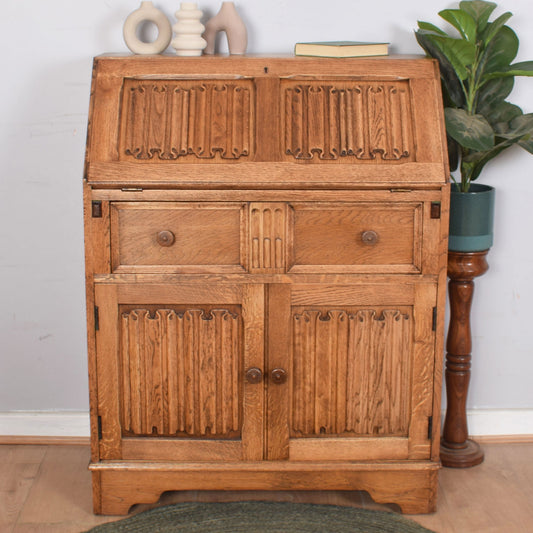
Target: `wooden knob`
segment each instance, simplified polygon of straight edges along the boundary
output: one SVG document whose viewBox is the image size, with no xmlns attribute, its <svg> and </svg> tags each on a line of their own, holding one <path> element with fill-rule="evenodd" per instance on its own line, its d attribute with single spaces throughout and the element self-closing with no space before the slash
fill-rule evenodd
<svg viewBox="0 0 533 533">
<path fill-rule="evenodd" d="M 167 247 L 171 246 L 174 244 L 175 240 L 175 236 L 171 231 L 165 230 L 158 233 L 156 238 L 157 242 L 160 246 Z"/>
<path fill-rule="evenodd" d="M 272 381 L 276 384 L 282 384 L 286 382 L 287 380 L 287 373 L 284 369 L 278 368 L 277 368 L 271 371 L 271 377 Z"/>
<path fill-rule="evenodd" d="M 262 380 L 262 372 L 259 368 L 255 367 L 251 367 L 253 368 L 248 369 L 245 374 L 246 381 L 251 384 L 256 384 L 261 382 Z"/>
<path fill-rule="evenodd" d="M 363 232 L 362 231 L 361 238 L 362 242 L 366 244 L 373 245 L 377 243 L 379 239 L 379 237 L 378 233 L 372 230 L 368 230 Z"/>
</svg>

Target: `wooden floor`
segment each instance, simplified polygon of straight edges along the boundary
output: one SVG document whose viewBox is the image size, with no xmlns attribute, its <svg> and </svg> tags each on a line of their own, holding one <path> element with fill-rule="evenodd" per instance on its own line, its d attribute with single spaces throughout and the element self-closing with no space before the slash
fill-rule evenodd
<svg viewBox="0 0 533 533">
<path fill-rule="evenodd" d="M 87 467 L 90 450 L 85 446 L 0 445 L 0 533 L 79 533 L 101 523 L 118 519 L 115 517 L 100 517 L 92 515 L 91 482 Z M 436 514 L 411 516 L 414 520 L 438 533 L 533 533 L 533 443 L 499 444 L 484 444 L 486 459 L 482 465 L 466 470 L 442 469 L 440 475 L 438 510 Z M 160 503 L 165 504 L 185 499 L 190 501 L 203 499 L 212 500 L 219 498 L 221 494 L 227 499 L 277 499 L 369 507 L 387 509 L 393 508 L 376 505 L 364 493 L 348 492 L 322 492 L 310 493 L 298 492 L 278 493 L 211 493 L 189 492 L 164 495 Z M 133 511 L 144 510 L 148 506 L 138 506 Z"/>
</svg>

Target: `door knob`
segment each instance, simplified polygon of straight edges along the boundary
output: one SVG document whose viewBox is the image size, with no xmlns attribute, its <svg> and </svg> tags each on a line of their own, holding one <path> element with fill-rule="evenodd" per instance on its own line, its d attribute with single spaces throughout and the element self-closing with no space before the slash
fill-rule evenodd
<svg viewBox="0 0 533 533">
<path fill-rule="evenodd" d="M 276 384 L 282 384 L 286 382 L 287 380 L 287 373 L 284 369 L 278 368 L 277 368 L 271 371 L 271 377 L 272 381 Z"/>
<path fill-rule="evenodd" d="M 256 384 L 261 382 L 262 380 L 262 376 L 263 376 L 262 372 L 259 368 L 255 367 L 252 367 L 246 371 L 245 376 L 246 381 L 251 384 Z"/>
</svg>

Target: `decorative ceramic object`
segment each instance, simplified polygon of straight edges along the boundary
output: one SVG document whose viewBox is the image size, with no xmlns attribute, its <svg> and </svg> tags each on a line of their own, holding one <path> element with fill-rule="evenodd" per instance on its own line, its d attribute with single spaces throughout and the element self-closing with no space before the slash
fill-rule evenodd
<svg viewBox="0 0 533 533">
<path fill-rule="evenodd" d="M 134 11 L 126 18 L 123 29 L 123 34 L 126 44 L 131 51 L 136 54 L 158 54 L 164 51 L 169 45 L 172 35 L 171 25 L 164 13 L 154 7 L 152 1 L 142 1 L 140 8 Z M 156 40 L 152 42 L 144 42 L 137 37 L 137 27 L 144 22 L 152 22 L 157 26 L 158 32 L 158 36 Z"/>
<path fill-rule="evenodd" d="M 211 54 L 215 54 L 215 42 L 216 34 L 220 31 L 225 31 L 227 36 L 229 53 L 237 55 L 244 54 L 247 46 L 247 30 L 235 7 L 234 2 L 223 2 L 220 11 L 212 18 L 207 22 L 204 37 L 208 43 L 204 53 Z"/>
<path fill-rule="evenodd" d="M 172 40 L 171 44 L 178 56 L 200 56 L 207 43 L 201 35 L 205 28 L 200 21 L 203 14 L 201 10 L 197 9 L 197 4 L 193 2 L 181 2 L 180 8 L 175 14 L 178 21 L 173 27 L 176 37 Z"/>
</svg>

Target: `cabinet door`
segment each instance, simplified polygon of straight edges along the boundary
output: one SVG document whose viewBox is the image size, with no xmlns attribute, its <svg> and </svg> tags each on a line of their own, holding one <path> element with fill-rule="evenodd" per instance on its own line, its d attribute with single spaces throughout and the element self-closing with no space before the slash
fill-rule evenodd
<svg viewBox="0 0 533 533">
<path fill-rule="evenodd" d="M 407 283 L 389 284 L 370 283 L 355 285 L 269 285 L 268 348 L 268 415 L 267 447 L 269 459 L 314 460 L 399 460 L 430 458 L 430 420 L 433 408 L 435 337 L 433 329 L 433 309 L 436 304 L 436 286 L 431 283 Z"/>
<path fill-rule="evenodd" d="M 98 414 L 100 421 L 99 451 L 101 459 L 197 461 L 210 460 L 258 460 L 263 458 L 263 385 L 257 373 L 247 374 L 248 369 L 263 369 L 264 287 L 259 285 L 192 284 L 182 283 L 170 285 L 154 284 L 96 283 L 95 296 L 99 325 L 96 333 Z"/>
</svg>

